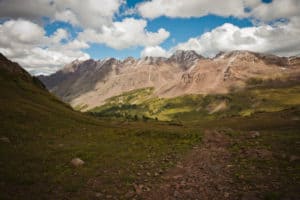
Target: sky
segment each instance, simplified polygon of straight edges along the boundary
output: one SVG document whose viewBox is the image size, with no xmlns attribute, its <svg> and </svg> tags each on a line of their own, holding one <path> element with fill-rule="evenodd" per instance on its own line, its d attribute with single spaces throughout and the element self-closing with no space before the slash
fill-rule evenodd
<svg viewBox="0 0 300 200">
<path fill-rule="evenodd" d="M 74 60 L 101 59 L 112 57 L 122 60 L 130 56 L 137 58 L 148 56 L 161 57 L 168 57 L 177 50 L 194 50 L 205 57 L 212 57 L 221 51 L 246 50 L 283 56 L 289 56 L 300 55 L 300 0 L 146 0 L 44 0 L 0 0 L 0 52 L 12 60 L 17 62 L 34 75 L 53 73 Z"/>
</svg>

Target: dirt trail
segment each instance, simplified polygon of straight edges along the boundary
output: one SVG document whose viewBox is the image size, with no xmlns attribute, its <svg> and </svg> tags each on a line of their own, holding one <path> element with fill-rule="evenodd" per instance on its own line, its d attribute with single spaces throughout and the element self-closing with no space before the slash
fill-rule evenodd
<svg viewBox="0 0 300 200">
<path fill-rule="evenodd" d="M 228 150 L 230 143 L 230 138 L 224 134 L 214 131 L 206 131 L 204 136 L 203 143 L 200 147 L 195 147 L 180 164 L 179 162 L 176 167 L 168 171 L 163 177 L 163 182 L 157 185 L 155 185 L 151 191 L 143 194 L 142 199 L 210 199 L 208 200 L 217 199 L 238 199 L 236 190 L 234 186 L 231 174 L 231 167 L 230 162 L 231 156 Z"/>
</svg>

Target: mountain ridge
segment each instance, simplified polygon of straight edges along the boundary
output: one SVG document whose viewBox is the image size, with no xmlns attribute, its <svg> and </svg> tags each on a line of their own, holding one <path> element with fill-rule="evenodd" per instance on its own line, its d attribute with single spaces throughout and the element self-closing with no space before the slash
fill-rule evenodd
<svg viewBox="0 0 300 200">
<path fill-rule="evenodd" d="M 104 104 L 106 99 L 132 90 L 150 87 L 155 88 L 154 95 L 165 98 L 180 96 L 186 94 L 209 94 L 226 93 L 234 89 L 240 89 L 245 87 L 247 80 L 255 78 L 258 79 L 268 79 L 285 78 L 293 76 L 299 76 L 300 72 L 300 63 L 298 57 L 280 57 L 269 54 L 264 54 L 248 51 L 238 51 L 233 51 L 220 53 L 213 58 L 206 58 L 198 54 L 194 51 L 176 51 L 173 55 L 168 58 L 160 57 L 147 57 L 136 59 L 130 57 L 121 61 L 114 58 L 110 58 L 96 61 L 91 59 L 79 62 L 77 61 L 65 66 L 63 69 L 49 76 L 39 76 L 39 79 L 45 84 L 48 89 L 73 106 L 84 105 L 88 109 Z"/>
</svg>

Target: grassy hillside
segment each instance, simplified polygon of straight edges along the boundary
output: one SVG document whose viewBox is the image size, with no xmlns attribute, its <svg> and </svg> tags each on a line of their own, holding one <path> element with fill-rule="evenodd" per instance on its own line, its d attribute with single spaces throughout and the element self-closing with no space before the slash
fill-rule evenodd
<svg viewBox="0 0 300 200">
<path fill-rule="evenodd" d="M 157 179 L 156 173 L 160 173 L 170 166 L 174 165 L 174 161 L 193 144 L 199 142 L 201 138 L 201 132 L 184 127 L 175 127 L 160 123 L 149 126 L 143 122 L 131 123 L 124 121 L 103 121 L 82 113 L 72 110 L 70 106 L 62 102 L 35 83 L 1 69 L 0 74 L 0 122 L 0 199 L 90 199 L 100 192 L 103 196 L 115 194 L 122 196 L 131 189 L 133 183 L 145 178 L 150 182 Z M 86 163 L 81 167 L 75 168 L 70 165 L 70 160 L 76 157 L 80 158 Z M 151 172 L 151 177 L 145 174 Z"/>
<path fill-rule="evenodd" d="M 215 119 L 236 116 L 249 116 L 258 112 L 271 112 L 280 111 L 295 106 L 300 105 L 300 85 L 296 83 L 292 84 L 273 85 L 269 84 L 252 86 L 245 90 L 234 92 L 229 94 L 219 95 L 189 95 L 172 98 L 159 98 L 152 95 L 153 89 L 149 88 L 132 91 L 109 99 L 105 105 L 91 110 L 94 113 L 100 116 L 119 117 L 125 117 L 133 119 L 139 118 L 140 119 L 146 118 L 157 119 L 163 121 L 194 121 L 196 122 L 203 119 Z"/>
<path fill-rule="evenodd" d="M 264 190 L 264 196 L 278 197 L 286 191 L 291 191 L 299 185 L 299 163 L 289 161 L 290 157 L 300 154 L 298 146 L 300 125 L 299 92 L 300 88 L 297 84 L 278 87 L 254 87 L 246 91 L 242 91 L 228 95 L 203 96 L 197 95 L 191 95 L 170 99 L 162 99 L 153 97 L 151 88 L 130 92 L 110 99 L 106 105 L 95 109 L 96 114 L 106 118 L 96 118 L 88 114 L 77 112 L 50 94 L 40 85 L 1 70 L 0 79 L 0 199 L 122 199 L 131 199 L 135 194 L 134 184 L 142 184 L 144 190 L 150 190 L 153 183 L 162 182 L 161 174 L 171 167 L 188 151 L 195 145 L 201 145 L 202 133 L 207 129 L 219 131 L 229 135 L 233 138 L 243 137 L 253 130 L 259 131 L 262 136 L 252 144 L 243 139 L 231 146 L 232 153 L 236 154 L 233 161 L 236 182 L 248 188 L 249 181 L 255 185 L 257 179 L 256 172 L 253 167 L 267 173 L 270 168 L 276 170 L 270 172 L 272 176 L 267 182 L 277 181 L 281 189 L 273 189 Z M 260 159 L 242 158 L 238 152 L 250 147 L 261 148 L 269 148 L 276 156 L 273 160 L 266 162 Z M 77 168 L 70 165 L 70 160 L 77 157 L 81 158 L 85 162 L 83 166 Z M 285 160 L 278 156 L 285 154 Z M 174 122 L 163 122 L 158 120 L 172 121 Z M 240 180 L 241 175 L 246 178 Z"/>
</svg>

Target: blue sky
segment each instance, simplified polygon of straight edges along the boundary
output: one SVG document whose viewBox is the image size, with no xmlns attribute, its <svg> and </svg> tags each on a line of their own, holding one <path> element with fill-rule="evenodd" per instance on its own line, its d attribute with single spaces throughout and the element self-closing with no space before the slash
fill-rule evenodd
<svg viewBox="0 0 300 200">
<path fill-rule="evenodd" d="M 194 50 L 198 53 L 210 58 L 221 51 L 244 50 L 275 54 L 281 56 L 291 56 L 300 54 L 300 1 L 296 0 L 228 0 L 224 1 L 216 0 L 102 0 L 75 0 L 69 1 L 55 0 L 3 0 L 0 3 L 0 52 L 9 58 L 18 62 L 32 73 L 40 73 L 45 74 L 52 73 L 61 68 L 66 64 L 76 59 L 83 60 L 91 58 L 100 59 L 111 57 L 122 59 L 131 56 L 138 58 L 146 56 L 159 56 L 168 57 L 177 50 Z"/>
</svg>

